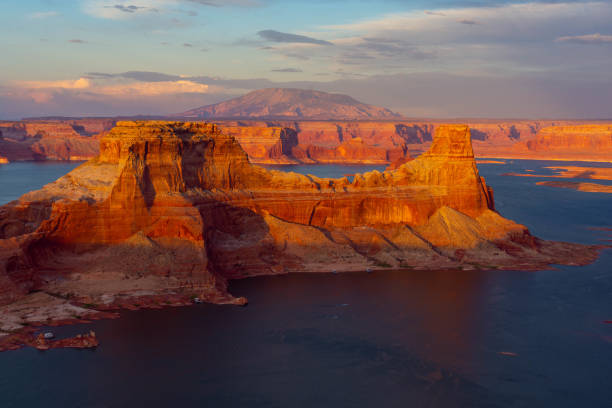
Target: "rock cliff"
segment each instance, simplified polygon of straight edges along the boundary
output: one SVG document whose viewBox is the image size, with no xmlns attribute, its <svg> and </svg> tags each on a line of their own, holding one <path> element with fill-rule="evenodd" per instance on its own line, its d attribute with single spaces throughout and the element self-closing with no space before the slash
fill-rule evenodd
<svg viewBox="0 0 612 408">
<path fill-rule="evenodd" d="M 550 126 L 541 129 L 532 140 L 526 141 L 517 146 L 517 150 L 522 151 L 535 156 L 541 156 L 545 155 L 553 158 L 569 160 L 605 160 L 612 161 L 612 125 L 608 124 L 582 124 L 578 125 Z"/>
<path fill-rule="evenodd" d="M 216 122 L 224 132 L 235 136 L 253 163 L 264 164 L 326 163 L 376 164 L 402 163 L 428 148 L 436 129 L 445 123 L 441 121 L 399 121 L 395 120 L 371 121 L 241 120 L 220 120 Z M 477 157 L 606 161 L 612 161 L 612 150 L 610 139 L 610 124 L 581 121 L 561 121 L 539 120 L 527 121 L 481 120 L 468 122 L 472 135 L 474 151 Z M 99 152 L 98 138 L 102 137 L 115 123 L 112 119 L 66 119 L 13 122 L 0 122 L 0 131 L 6 135 L 0 138 L 0 154 L 10 161 L 31 160 L 84 160 L 95 157 Z"/>
<path fill-rule="evenodd" d="M 114 121 L 90 119 L 92 120 L 42 121 L 0 122 L 0 155 L 7 157 L 11 161 L 54 160 L 87 160 L 97 155 L 99 151 L 99 142 L 96 137 L 99 133 L 109 129 Z"/>
<path fill-rule="evenodd" d="M 292 129 L 283 127 L 249 126 L 233 126 L 230 124 L 221 124 L 220 127 L 223 133 L 233 136 L 248 155 L 251 163 L 268 164 L 294 164 L 298 163 L 293 154 L 292 150 L 298 143 L 296 132 Z"/>
<path fill-rule="evenodd" d="M 500 268 L 527 269 L 542 268 L 551 263 L 573 264 L 591 262 L 596 256 L 596 249 L 587 246 L 543 241 L 531 236 L 526 228 L 495 213 L 492 190 L 478 174 L 467 125 L 446 125 L 438 127 L 430 151 L 392 171 L 375 171 L 355 176 L 352 182 L 347 179 L 327 179 L 269 170 L 251 164 L 237 140 L 213 124 L 172 122 L 121 122 L 100 140 L 100 155 L 63 177 L 0 208 L 0 302 L 12 303 L 35 289 L 88 304 L 109 305 L 121 297 L 161 294 L 191 293 L 208 301 L 243 303 L 226 292 L 228 279 L 276 273 L 346 271 L 373 268 Z"/>
</svg>

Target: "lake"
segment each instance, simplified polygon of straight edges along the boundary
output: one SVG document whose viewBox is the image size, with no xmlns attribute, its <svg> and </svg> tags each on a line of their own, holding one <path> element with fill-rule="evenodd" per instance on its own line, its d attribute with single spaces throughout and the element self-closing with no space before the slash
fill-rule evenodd
<svg viewBox="0 0 612 408">
<path fill-rule="evenodd" d="M 612 319 L 612 251 L 606 250 L 596 263 L 583 267 L 560 267 L 545 271 L 395 271 L 341 274 L 303 274 L 263 277 L 230 282 L 231 293 L 249 298 L 248 307 L 208 305 L 127 312 L 119 319 L 53 329 L 60 337 L 95 329 L 101 344 L 96 350 L 56 350 L 41 352 L 30 348 L 0 354 L 0 406 L 5 407 L 43 406 L 48 407 L 208 406 L 214 407 L 608 407 L 612 406 L 612 325 L 603 322 Z M 480 172 L 495 191 L 496 208 L 502 215 L 527 225 L 534 235 L 544 238 L 596 244 L 612 238 L 612 233 L 591 228 L 612 227 L 612 195 L 534 185 L 542 178 L 502 176 L 506 173 L 531 169 L 541 174 L 548 165 L 583 165 L 587 164 L 516 160 L 501 164 L 479 164 Z M 7 202 L 62 175 L 77 164 L 14 163 L 0 166 L 0 203 Z M 291 166 L 290 170 L 325 176 L 341 176 L 381 166 L 328 166 Z"/>
</svg>

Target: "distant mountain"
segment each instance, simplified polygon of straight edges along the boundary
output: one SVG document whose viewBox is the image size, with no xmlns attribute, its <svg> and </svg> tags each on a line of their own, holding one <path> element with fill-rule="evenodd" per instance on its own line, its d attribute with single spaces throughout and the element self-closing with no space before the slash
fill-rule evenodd
<svg viewBox="0 0 612 408">
<path fill-rule="evenodd" d="M 215 104 L 204 106 L 181 113 L 176 116 L 192 118 L 214 118 L 218 119 L 241 118 L 299 119 L 336 120 L 396 119 L 402 116 L 387 109 L 362 103 L 346 95 L 300 89 L 270 88 L 253 91 L 243 96 Z"/>
</svg>

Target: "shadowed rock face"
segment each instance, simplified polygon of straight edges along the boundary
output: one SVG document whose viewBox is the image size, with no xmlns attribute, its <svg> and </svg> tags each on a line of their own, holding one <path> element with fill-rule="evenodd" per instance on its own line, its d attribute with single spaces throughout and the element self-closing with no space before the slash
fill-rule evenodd
<svg viewBox="0 0 612 408">
<path fill-rule="evenodd" d="M 235 138 L 221 132 L 215 124 L 168 122 L 121 122 L 100 140 L 100 155 L 50 184 L 0 208 L 0 300 L 10 302 L 34 288 L 57 291 L 70 290 L 85 299 L 99 302 L 104 295 L 135 289 L 129 278 L 148 279 L 150 292 L 189 287 L 210 301 L 227 301 L 226 280 L 248 276 L 302 271 L 359 270 L 375 267 L 414 267 L 430 269 L 446 267 L 541 268 L 550 263 L 577 263 L 592 261 L 597 254 L 592 248 L 571 244 L 545 242 L 532 237 L 525 227 L 503 218 L 495 212 L 492 191 L 479 175 L 473 156 L 469 127 L 462 125 L 445 125 L 438 127 L 430 151 L 392 171 L 357 174 L 352 182 L 347 179 L 327 179 L 268 170 L 252 165 Z M 584 256 L 576 260 L 577 248 Z"/>
</svg>

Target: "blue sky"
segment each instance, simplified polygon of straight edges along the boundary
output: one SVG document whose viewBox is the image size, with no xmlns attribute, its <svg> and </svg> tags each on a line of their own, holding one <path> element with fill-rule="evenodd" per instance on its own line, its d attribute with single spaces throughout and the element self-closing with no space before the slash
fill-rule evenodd
<svg viewBox="0 0 612 408">
<path fill-rule="evenodd" d="M 0 17 L 0 119 L 47 115 L 99 115 L 171 113 L 218 101 L 262 87 L 298 87 L 345 93 L 368 103 L 385 106 L 412 117 L 507 117 L 612 118 L 612 2 L 413 1 L 317 0 L 306 1 L 238 0 L 26 0 L 3 5 Z"/>
</svg>

